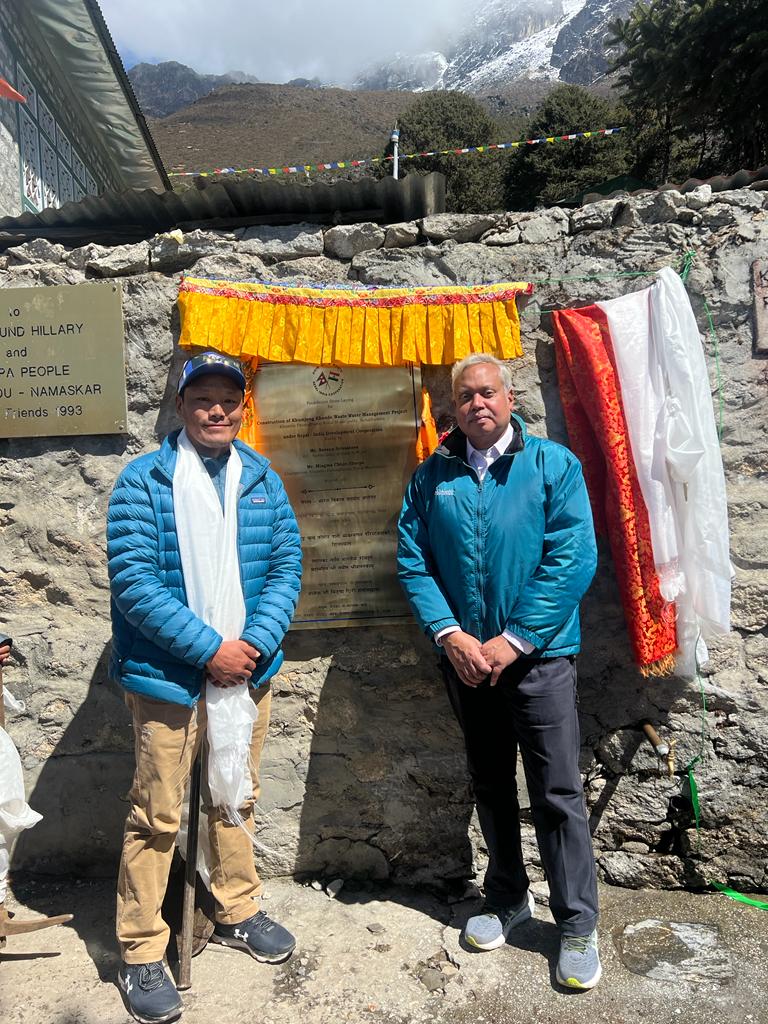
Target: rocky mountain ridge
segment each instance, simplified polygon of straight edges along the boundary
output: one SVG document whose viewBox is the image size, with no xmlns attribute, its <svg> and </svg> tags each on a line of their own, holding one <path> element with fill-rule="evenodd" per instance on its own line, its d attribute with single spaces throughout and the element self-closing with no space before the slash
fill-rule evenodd
<svg viewBox="0 0 768 1024">
<path fill-rule="evenodd" d="M 239 71 L 229 72 L 223 75 L 210 75 L 200 74 L 190 67 L 175 61 L 166 61 L 158 64 L 139 63 L 130 69 L 127 73 L 143 113 L 151 117 L 163 117 L 192 103 L 223 85 L 246 83 L 258 83 L 260 79 Z"/>
<path fill-rule="evenodd" d="M 432 89 L 454 89 L 475 93 L 486 93 L 525 79 L 559 81 L 589 86 L 606 74 L 611 53 L 606 43 L 610 23 L 616 18 L 626 16 L 634 5 L 633 0 L 485 0 L 476 9 L 472 22 L 445 51 L 415 54 L 401 53 L 388 63 L 361 73 L 353 84 L 355 89 L 406 89 L 417 91 Z"/>
</svg>

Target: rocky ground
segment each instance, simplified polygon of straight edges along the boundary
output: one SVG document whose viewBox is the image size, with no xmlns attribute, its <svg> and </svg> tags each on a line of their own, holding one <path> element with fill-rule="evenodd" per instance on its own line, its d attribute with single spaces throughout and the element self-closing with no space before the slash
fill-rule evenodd
<svg viewBox="0 0 768 1024">
<path fill-rule="evenodd" d="M 334 900 L 321 888 L 281 880 L 270 882 L 264 909 L 295 929 L 300 943 L 291 961 L 276 967 L 256 963 L 242 953 L 211 945 L 193 961 L 193 986 L 184 996 L 186 1023 L 257 1020 L 261 1024 L 448 1024 L 626 1024 L 647 1021 L 657 1024 L 759 1024 L 768 1018 L 768 915 L 720 896 L 603 888 L 600 932 L 604 978 L 591 994 L 561 991 L 554 976 L 558 937 L 546 906 L 546 891 L 538 884 L 536 917 L 518 929 L 507 946 L 491 953 L 471 952 L 460 944 L 460 928 L 477 905 L 477 894 L 453 904 L 439 902 L 417 890 L 343 887 Z M 23 915 L 70 910 L 76 915 L 70 926 L 13 937 L 0 955 L 0 1014 L 5 1024 L 121 1024 L 130 1020 L 114 982 L 118 961 L 113 935 L 113 882 L 36 882 L 19 883 L 11 907 Z"/>
</svg>

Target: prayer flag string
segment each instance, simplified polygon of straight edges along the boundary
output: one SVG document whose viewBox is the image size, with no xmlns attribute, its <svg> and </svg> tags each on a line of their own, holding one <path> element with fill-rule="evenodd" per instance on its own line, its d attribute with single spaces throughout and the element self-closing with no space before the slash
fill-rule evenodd
<svg viewBox="0 0 768 1024">
<path fill-rule="evenodd" d="M 305 163 L 272 167 L 222 167 L 206 170 L 169 172 L 169 178 L 202 177 L 212 177 L 239 174 L 249 174 L 270 177 L 289 174 L 355 169 L 365 166 L 383 164 L 393 161 L 394 157 L 388 156 L 339 161 L 326 161 L 315 164 Z M 594 130 L 476 146 L 400 154 L 398 158 L 400 162 L 432 157 L 490 153 L 530 146 L 542 145 L 586 139 L 600 138 L 614 135 L 626 130 L 626 126 L 620 126 Z"/>
</svg>

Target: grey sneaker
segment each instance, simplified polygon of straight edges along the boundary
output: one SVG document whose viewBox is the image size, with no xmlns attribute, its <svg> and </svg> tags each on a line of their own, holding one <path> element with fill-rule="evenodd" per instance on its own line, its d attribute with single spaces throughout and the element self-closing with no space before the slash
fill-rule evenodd
<svg viewBox="0 0 768 1024">
<path fill-rule="evenodd" d="M 464 938 L 467 943 L 479 950 L 488 951 L 504 945 L 511 930 L 531 918 L 534 914 L 535 904 L 532 894 L 528 891 L 521 904 L 515 907 L 494 908 L 486 904 L 481 914 L 468 919 L 464 932 Z"/>
<path fill-rule="evenodd" d="M 284 927 L 270 919 L 262 910 L 238 925 L 216 924 L 215 929 L 210 938 L 210 942 L 245 951 L 257 961 L 276 964 L 282 963 L 290 957 L 296 945 L 295 937 Z"/>
<path fill-rule="evenodd" d="M 597 930 L 586 936 L 578 936 L 562 935 L 561 944 L 556 973 L 557 982 L 567 988 L 586 990 L 594 988 L 600 980 L 602 970 L 598 950 Z"/>
<path fill-rule="evenodd" d="M 167 973 L 162 962 L 153 962 L 146 964 L 135 965 L 123 963 L 118 971 L 118 983 L 127 1008 L 133 1017 L 142 1024 L 161 1024 L 178 1018 L 182 1011 L 182 1002 L 175 985 Z"/>
</svg>

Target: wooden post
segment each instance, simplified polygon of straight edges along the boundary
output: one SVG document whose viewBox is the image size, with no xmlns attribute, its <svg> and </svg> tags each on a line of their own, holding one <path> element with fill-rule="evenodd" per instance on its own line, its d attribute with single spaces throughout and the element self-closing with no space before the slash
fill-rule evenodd
<svg viewBox="0 0 768 1024">
<path fill-rule="evenodd" d="M 179 946 L 179 970 L 177 987 L 180 991 L 191 988 L 191 963 L 194 939 L 195 898 L 197 870 L 202 750 L 202 743 L 201 748 L 194 762 L 190 778 L 187 841 L 182 909 L 182 921 Z"/>
</svg>

